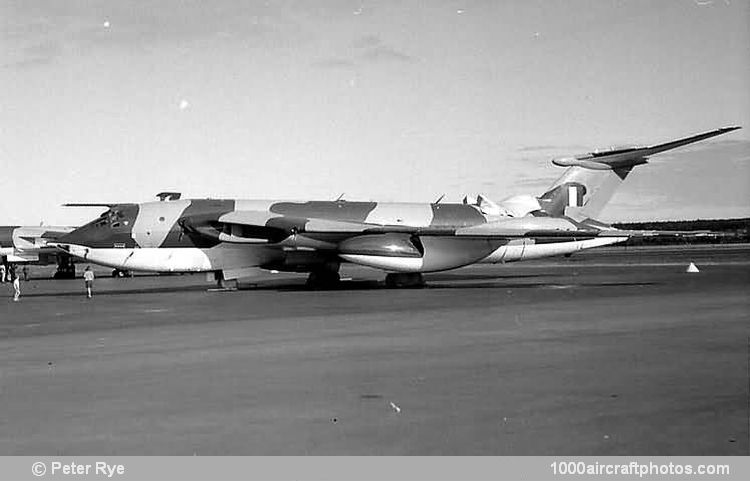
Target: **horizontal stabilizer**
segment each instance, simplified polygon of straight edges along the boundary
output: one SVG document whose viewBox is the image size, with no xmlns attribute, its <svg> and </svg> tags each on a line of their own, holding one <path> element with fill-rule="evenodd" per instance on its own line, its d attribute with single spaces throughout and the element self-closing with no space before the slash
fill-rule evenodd
<svg viewBox="0 0 750 481">
<path fill-rule="evenodd" d="M 565 215 L 578 221 L 597 217 L 617 189 L 636 166 L 647 163 L 649 156 L 733 131 L 741 127 L 734 126 L 717 129 L 664 143 L 648 146 L 621 147 L 591 152 L 587 154 L 551 159 L 554 165 L 568 167 L 560 178 L 555 181 L 538 199 L 542 212 L 548 215 L 557 216 Z"/>
<path fill-rule="evenodd" d="M 572 157 L 554 158 L 551 163 L 559 166 L 568 167 L 576 166 L 594 170 L 609 170 L 630 167 L 645 163 L 649 156 L 733 131 L 742 128 L 738 126 L 731 126 L 717 129 L 699 134 L 656 145 L 643 147 L 637 146 L 604 150 L 599 150 L 589 153 Z"/>
<path fill-rule="evenodd" d="M 741 126 L 731 126 L 717 129 L 707 132 L 665 143 L 654 146 L 648 147 L 645 155 L 651 155 L 686 145 L 736 130 L 741 129 Z"/>
</svg>

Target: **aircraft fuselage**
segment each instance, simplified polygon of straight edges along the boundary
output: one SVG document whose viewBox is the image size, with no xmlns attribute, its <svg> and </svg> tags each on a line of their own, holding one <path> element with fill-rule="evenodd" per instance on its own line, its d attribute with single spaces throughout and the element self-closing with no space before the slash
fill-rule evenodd
<svg viewBox="0 0 750 481">
<path fill-rule="evenodd" d="M 59 240 L 71 254 L 92 262 L 120 269 L 165 272 L 241 271 L 254 267 L 292 271 L 311 271 L 331 263 L 350 262 L 394 272 L 426 272 L 450 269 L 477 262 L 507 262 L 570 253 L 586 248 L 623 242 L 625 238 L 582 238 L 574 234 L 549 241 L 529 237 L 513 240 L 478 240 L 469 235 L 470 229 L 512 218 L 485 213 L 475 205 L 454 203 L 438 204 L 331 201 L 294 202 L 290 201 L 183 199 L 178 200 L 116 205 L 96 219 Z M 525 223 L 542 227 L 558 219 L 531 217 Z M 379 226 L 387 227 L 388 233 L 377 232 Z"/>
</svg>

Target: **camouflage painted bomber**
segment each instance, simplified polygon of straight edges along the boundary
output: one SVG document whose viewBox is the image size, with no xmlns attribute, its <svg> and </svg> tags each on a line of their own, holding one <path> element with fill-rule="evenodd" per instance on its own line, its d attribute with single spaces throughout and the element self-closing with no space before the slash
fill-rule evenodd
<svg viewBox="0 0 750 481">
<path fill-rule="evenodd" d="M 188 247 L 209 248 L 223 242 L 246 243 L 275 243 L 297 233 L 325 243 L 336 243 L 354 235 L 401 232 L 421 235 L 472 236 L 493 235 L 490 225 L 504 219 L 503 227 L 518 232 L 531 233 L 535 230 L 588 230 L 581 224 L 565 218 L 535 217 L 516 218 L 504 212 L 487 213 L 479 206 L 467 203 L 424 204 L 333 201 L 310 201 L 306 202 L 196 199 L 183 199 L 170 201 L 115 205 L 98 218 L 62 238 L 61 242 L 97 248 L 146 248 L 151 247 L 174 248 Z M 538 211 L 540 205 L 531 197 L 529 209 Z"/>
<path fill-rule="evenodd" d="M 634 167 L 645 164 L 649 156 L 736 130 L 739 126 L 721 128 L 660 144 L 645 147 L 635 146 L 595 151 L 577 156 L 552 159 L 553 164 L 567 168 L 562 176 L 540 197 L 518 196 L 505 200 L 498 205 L 482 197 L 459 204 L 439 203 L 428 204 L 332 201 L 287 202 L 232 200 L 180 200 L 177 193 L 160 193 L 161 202 L 115 205 L 99 218 L 66 236 L 61 242 L 98 248 L 173 248 L 188 247 L 209 248 L 224 242 L 249 243 L 260 241 L 271 244 L 300 233 L 316 241 L 337 243 L 352 235 L 378 232 L 377 226 L 388 226 L 387 233 L 401 232 L 424 235 L 471 236 L 498 236 L 497 229 L 530 234 L 536 231 L 597 231 L 601 226 L 591 223 Z"/>
<path fill-rule="evenodd" d="M 732 131 L 739 127 L 726 127 L 657 145 L 624 147 L 553 159 L 553 164 L 567 168 L 561 177 L 539 197 L 529 195 L 515 196 L 496 204 L 481 196 L 459 204 L 439 203 L 424 204 L 333 201 L 298 202 L 237 200 L 181 200 L 176 193 L 162 193 L 159 202 L 113 205 L 99 218 L 60 239 L 60 246 L 72 255 L 107 265 L 148 270 L 229 271 L 251 266 L 306 269 L 315 264 L 336 264 L 343 260 L 389 271 L 422 272 L 451 269 L 476 262 L 502 262 L 570 253 L 581 249 L 625 241 L 628 234 L 593 221 L 634 167 L 645 164 L 649 156 Z"/>
<path fill-rule="evenodd" d="M 566 244 L 565 252 L 582 248 L 582 240 L 598 236 L 600 230 L 566 218 L 546 216 L 536 198 L 517 199 L 506 208 L 479 196 L 478 200 L 459 204 L 433 204 L 330 201 L 293 202 L 199 199 L 113 205 L 97 219 L 58 240 L 62 250 L 87 261 L 118 268 L 153 271 L 223 271 L 224 277 L 237 275 L 238 270 L 252 267 L 303 272 L 322 269 L 336 269 L 342 260 L 394 272 L 429 272 L 455 268 L 485 259 L 489 262 L 504 262 L 536 255 L 524 247 L 528 243 L 541 244 L 534 249 L 539 255 L 554 255 L 559 251 L 541 246 Z M 498 249 L 516 239 L 522 239 L 524 243 L 505 250 Z"/>
</svg>

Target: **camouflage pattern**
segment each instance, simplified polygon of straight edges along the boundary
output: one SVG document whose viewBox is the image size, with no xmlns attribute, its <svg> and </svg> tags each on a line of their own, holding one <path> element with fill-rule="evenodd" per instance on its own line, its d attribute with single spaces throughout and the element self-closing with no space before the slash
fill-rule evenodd
<svg viewBox="0 0 750 481">
<path fill-rule="evenodd" d="M 524 213 L 524 217 L 516 218 L 507 213 L 485 214 L 479 206 L 467 203 L 423 204 L 333 201 L 289 202 L 199 199 L 181 200 L 115 205 L 98 218 L 60 239 L 60 245 L 87 247 L 86 260 L 134 270 L 221 270 L 253 266 L 283 270 L 299 270 L 300 262 L 311 269 L 334 262 L 348 261 L 395 271 L 420 272 L 448 269 L 480 261 L 512 239 L 521 238 L 536 242 L 578 240 L 599 236 L 599 231 L 569 219 Z M 169 259 L 157 260 L 152 256 L 168 255 Z M 77 249 L 69 247 L 70 254 L 77 255 Z M 161 253 L 150 253 L 148 249 L 157 249 Z M 534 200 L 533 205 L 538 210 L 539 204 Z M 290 264 L 290 256 L 298 260 Z"/>
<path fill-rule="evenodd" d="M 73 231 L 74 227 L 22 226 L 0 226 L 0 260 L 4 263 L 43 263 L 52 262 L 59 252 L 54 246 L 48 246 L 49 242 L 55 241 L 64 235 Z"/>
<path fill-rule="evenodd" d="M 733 130 L 726 128 L 651 147 L 633 147 L 552 160 L 554 164 L 568 167 L 562 177 L 540 196 L 517 196 L 495 203 L 483 196 L 467 197 L 460 203 L 397 203 L 334 201 L 292 201 L 209 199 L 181 199 L 178 193 L 159 193 L 160 201 L 137 204 L 108 205 L 109 209 L 98 218 L 59 239 L 59 246 L 74 256 L 120 269 L 162 271 L 222 271 L 225 277 L 243 274 L 253 268 L 301 271 L 335 270 L 341 262 L 351 262 L 392 272 L 417 273 L 451 269 L 478 262 L 504 262 L 571 253 L 581 249 L 623 242 L 632 234 L 616 230 L 593 219 L 634 167 L 645 163 L 648 155 Z"/>
</svg>

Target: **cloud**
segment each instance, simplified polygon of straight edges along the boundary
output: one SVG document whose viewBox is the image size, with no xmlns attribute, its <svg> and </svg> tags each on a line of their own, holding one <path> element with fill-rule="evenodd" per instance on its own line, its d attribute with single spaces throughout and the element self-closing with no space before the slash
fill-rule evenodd
<svg viewBox="0 0 750 481">
<path fill-rule="evenodd" d="M 357 38 L 352 44 L 354 48 L 359 49 L 368 49 L 377 47 L 383 44 L 379 36 L 373 35 L 367 35 Z"/>
<path fill-rule="evenodd" d="M 71 2 L 18 2 L 5 19 L 6 27 L 0 29 L 0 40 L 8 44 L 8 54 L 0 58 L 3 67 L 18 67 L 44 64 L 67 53 L 85 54 L 92 51 L 103 49 L 149 50 L 164 44 L 187 43 L 195 41 L 230 37 L 233 43 L 240 43 L 245 47 L 279 48 L 297 44 L 307 35 L 305 29 L 281 7 L 263 5 L 258 3 L 225 1 L 218 0 L 208 8 L 201 2 L 163 0 L 153 5 L 149 2 L 132 4 L 123 2 L 113 2 L 106 5 Z"/>
<path fill-rule="evenodd" d="M 384 43 L 380 37 L 375 35 L 366 35 L 359 37 L 352 42 L 348 52 L 344 55 L 329 58 L 313 62 L 313 66 L 321 68 L 334 68 L 351 69 L 362 65 L 379 63 L 383 64 L 390 63 L 402 63 L 404 64 L 416 62 L 418 59 Z"/>
<path fill-rule="evenodd" d="M 401 62 L 410 63 L 415 61 L 416 59 L 391 47 L 380 45 L 379 46 L 368 49 L 360 55 L 360 58 L 367 61 L 378 62 Z"/>
<path fill-rule="evenodd" d="M 5 41 L 10 41 L 28 38 L 32 36 L 37 36 L 49 33 L 51 29 L 51 24 L 46 18 L 40 17 L 37 17 L 14 23 L 8 23 L 0 32 Z"/>
<path fill-rule="evenodd" d="M 353 68 L 357 65 L 354 61 L 341 58 L 331 58 L 322 60 L 314 62 L 312 66 L 325 69 L 349 69 Z"/>
<path fill-rule="evenodd" d="M 527 146 L 516 149 L 520 152 L 526 152 L 545 151 L 554 150 L 558 148 L 558 147 L 550 145 L 534 145 L 530 146 Z"/>
<path fill-rule="evenodd" d="M 515 186 L 527 188 L 540 188 L 538 189 L 549 187 L 555 179 L 553 175 L 552 177 L 548 177 L 532 178 L 516 180 L 513 181 L 513 185 Z"/>
<path fill-rule="evenodd" d="M 361 60 L 373 62 L 412 62 L 417 59 L 392 47 L 385 44 L 379 36 L 373 35 L 366 35 L 358 38 L 353 42 L 353 47 L 357 52 L 354 56 Z"/>
<path fill-rule="evenodd" d="M 50 41 L 43 41 L 39 43 L 36 43 L 23 47 L 19 50 L 17 56 L 9 61 L 2 64 L 2 68 L 24 68 L 49 64 L 58 58 L 63 52 L 62 46 L 58 42 Z"/>
</svg>

